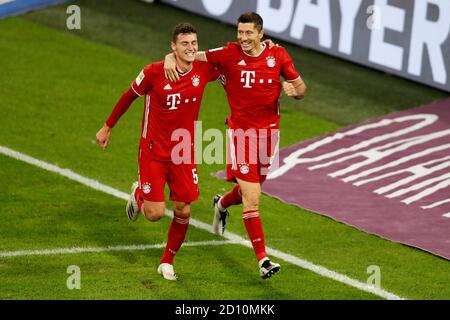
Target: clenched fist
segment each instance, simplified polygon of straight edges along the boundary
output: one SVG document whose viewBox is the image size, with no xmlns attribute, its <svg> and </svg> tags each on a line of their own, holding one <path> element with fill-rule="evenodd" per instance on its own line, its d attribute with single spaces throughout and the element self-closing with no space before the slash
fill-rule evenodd
<svg viewBox="0 0 450 320">
<path fill-rule="evenodd" d="M 98 145 L 104 149 L 108 146 L 111 133 L 111 128 L 109 128 L 106 124 L 97 132 L 96 137 L 96 141 Z"/>
<path fill-rule="evenodd" d="M 286 95 L 290 97 L 295 97 L 297 96 L 297 92 L 293 84 L 289 82 L 285 81 L 283 81 L 282 86 L 283 84 L 283 89 Z"/>
</svg>

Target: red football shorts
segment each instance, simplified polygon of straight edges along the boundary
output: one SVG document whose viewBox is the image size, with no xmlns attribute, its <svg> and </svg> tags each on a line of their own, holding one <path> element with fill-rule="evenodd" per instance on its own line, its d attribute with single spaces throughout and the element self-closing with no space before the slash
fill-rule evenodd
<svg viewBox="0 0 450 320">
<path fill-rule="evenodd" d="M 178 202 L 192 202 L 197 200 L 199 196 L 197 168 L 196 164 L 175 164 L 170 161 L 160 161 L 152 159 L 149 149 L 144 148 L 139 148 L 139 187 L 141 191 L 141 195 L 146 201 L 161 202 L 165 201 L 164 190 L 167 181 L 170 191 L 170 200 Z"/>
<path fill-rule="evenodd" d="M 278 165 L 279 129 L 262 129 L 258 130 L 250 129 L 245 131 L 241 129 L 228 129 L 227 146 L 227 180 L 236 182 L 238 179 L 249 182 L 262 183 L 265 181 L 270 169 Z"/>
</svg>

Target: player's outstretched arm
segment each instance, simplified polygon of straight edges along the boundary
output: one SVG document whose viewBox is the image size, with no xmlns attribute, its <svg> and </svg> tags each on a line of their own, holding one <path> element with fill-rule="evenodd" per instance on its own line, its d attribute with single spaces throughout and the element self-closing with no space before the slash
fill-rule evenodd
<svg viewBox="0 0 450 320">
<path fill-rule="evenodd" d="M 112 130 L 107 124 L 104 124 L 102 128 L 97 132 L 96 137 L 96 141 L 99 146 L 104 149 L 108 146 L 111 133 L 111 129 Z"/>
<path fill-rule="evenodd" d="M 283 84 L 283 89 L 285 93 L 287 96 L 292 97 L 298 100 L 303 99 L 306 94 L 307 87 L 303 80 L 299 77 L 298 79 L 291 81 L 284 81 Z"/>
<path fill-rule="evenodd" d="M 176 68 L 176 59 L 174 53 L 170 53 L 165 56 L 164 65 L 165 78 L 173 82 L 177 82 L 179 79 L 179 75 Z M 205 53 L 202 51 L 196 53 L 196 55 L 195 59 L 198 61 L 207 61 Z"/>
<path fill-rule="evenodd" d="M 111 133 L 112 129 L 121 117 L 128 109 L 133 102 L 138 96 L 136 92 L 135 93 L 131 86 L 121 97 L 113 109 L 110 115 L 101 129 L 97 132 L 96 137 L 96 141 L 99 146 L 104 149 L 108 146 Z"/>
</svg>

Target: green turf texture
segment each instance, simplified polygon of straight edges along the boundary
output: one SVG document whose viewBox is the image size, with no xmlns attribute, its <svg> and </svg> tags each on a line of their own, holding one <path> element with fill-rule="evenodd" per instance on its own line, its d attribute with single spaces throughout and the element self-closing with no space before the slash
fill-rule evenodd
<svg viewBox="0 0 450 320">
<path fill-rule="evenodd" d="M 165 55 L 172 25 L 180 21 L 191 21 L 201 30 L 200 43 L 203 48 L 217 46 L 234 37 L 233 28 L 162 5 L 146 5 L 136 1 L 120 2 L 78 2 L 82 10 L 82 31 L 65 30 L 65 6 L 58 6 L 28 14 L 23 18 L 10 18 L 0 21 L 0 67 L 1 95 L 0 144 L 79 173 L 126 192 L 136 176 L 136 156 L 143 105 L 142 100 L 137 101 L 114 129 L 110 145 L 105 152 L 93 143 L 94 136 L 118 98 L 144 65 Z M 139 252 L 0 258 L 0 298 L 12 299 L 109 298 L 140 299 L 376 299 L 376 297 L 281 261 L 283 269 L 277 280 L 260 281 L 252 250 L 236 245 L 183 248 L 177 258 L 180 280 L 177 284 L 167 283 L 155 271 L 161 252 L 156 249 Z M 86 246 L 97 246 L 156 243 L 165 241 L 169 219 L 153 224 L 143 220 L 131 225 L 124 217 L 124 201 L 87 188 L 58 176 L 0 155 L 0 208 L 5 220 L 0 225 L 0 251 Z M 387 241 L 263 195 L 261 205 L 267 245 L 366 282 L 368 265 L 378 265 L 381 269 L 383 288 L 401 296 L 418 299 L 449 299 L 449 262 L 416 249 Z M 335 130 L 343 125 L 413 106 L 443 97 L 444 93 L 315 53 L 287 45 L 310 89 L 307 98 L 300 103 L 283 99 L 282 120 L 282 146 Z M 209 223 L 211 219 L 211 199 L 214 193 L 227 191 L 231 185 L 210 176 L 212 172 L 223 169 L 223 165 L 200 165 L 199 169 L 201 197 L 192 207 L 193 218 Z M 229 111 L 222 87 L 213 83 L 206 90 L 200 115 L 204 128 L 224 128 L 223 120 Z M 82 270 L 82 290 L 68 290 L 65 286 L 67 265 L 78 264 Z M 238 208 L 232 208 L 228 230 L 246 237 Z M 191 227 L 188 234 L 188 241 L 220 239 L 210 234 Z"/>
<path fill-rule="evenodd" d="M 283 273 L 273 282 L 260 280 L 251 250 L 239 245 L 184 247 L 177 256 L 179 279 L 176 284 L 165 280 L 155 272 L 163 249 L 152 249 L 144 251 L 137 251 L 0 258 L 1 285 L 0 298 L 5 299 L 217 299 L 271 299 L 275 291 L 280 299 L 320 299 L 325 291 L 329 299 L 374 298 L 371 295 L 288 264 L 283 265 Z M 164 241 L 170 218 L 163 218 L 159 223 L 149 223 L 141 218 L 133 224 L 126 220 L 124 212 L 124 201 L 96 191 L 57 175 L 1 155 L 2 179 L 15 180 L 20 188 L 9 188 L 6 194 L 0 194 L 4 221 L 2 225 L 1 251 L 28 250 L 39 248 L 98 247 L 143 244 L 158 244 Z M 81 290 L 69 290 L 65 284 L 69 275 L 66 271 L 69 265 L 77 265 L 81 271 Z M 198 241 L 219 240 L 219 236 L 191 227 L 185 241 Z M 29 203 L 34 204 L 34 210 L 30 211 Z"/>
</svg>

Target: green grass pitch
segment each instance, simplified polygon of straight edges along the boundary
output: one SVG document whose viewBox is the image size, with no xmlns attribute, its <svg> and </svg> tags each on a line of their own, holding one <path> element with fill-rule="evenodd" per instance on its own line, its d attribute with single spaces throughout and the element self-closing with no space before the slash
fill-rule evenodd
<svg viewBox="0 0 450 320">
<path fill-rule="evenodd" d="M 124 192 L 128 191 L 137 174 L 137 150 L 143 103 L 140 98 L 114 128 L 109 148 L 105 152 L 94 144 L 95 135 L 118 98 L 145 64 L 162 59 L 167 51 L 172 27 L 178 22 L 189 21 L 199 28 L 200 49 L 215 47 L 234 39 L 234 28 L 160 4 L 147 5 L 137 1 L 76 1 L 82 11 L 82 28 L 79 32 L 66 30 L 66 5 L 61 5 L 0 21 L 0 145 L 73 171 Z M 175 266 L 180 281 L 173 283 L 164 280 L 156 270 L 163 249 L 70 254 L 0 257 L 0 299 L 381 299 L 377 296 L 280 260 L 282 272 L 266 282 L 260 279 L 252 250 L 238 244 L 185 246 L 176 257 Z M 142 219 L 132 224 L 125 217 L 124 201 L 60 176 L 0 154 L 0 252 L 80 247 L 99 247 L 164 243 L 170 218 L 152 224 Z M 381 288 L 399 296 L 412 299 L 449 299 L 450 294 L 448 261 L 416 249 L 388 241 L 264 195 L 261 200 L 261 212 L 268 246 L 319 265 L 365 283 L 368 277 L 367 269 L 371 264 L 381 267 Z M 300 103 L 282 97 L 282 146 L 321 135 L 347 125 L 444 97 L 444 93 L 304 49 L 281 43 L 287 47 L 309 87 L 308 97 Z M 223 169 L 223 165 L 199 165 L 201 198 L 192 207 L 192 218 L 208 224 L 212 221 L 211 201 L 213 194 L 227 191 L 231 185 L 211 176 L 212 172 Z M 211 83 L 206 90 L 200 116 L 204 129 L 213 128 L 225 129 L 223 121 L 228 112 L 225 93 L 219 85 Z M 191 243 L 224 239 L 191 225 L 186 240 Z M 239 208 L 232 208 L 228 227 L 231 232 L 246 238 Z M 69 290 L 66 284 L 70 264 L 81 268 L 81 290 Z"/>
</svg>

